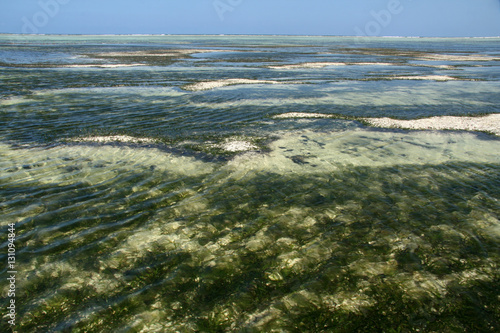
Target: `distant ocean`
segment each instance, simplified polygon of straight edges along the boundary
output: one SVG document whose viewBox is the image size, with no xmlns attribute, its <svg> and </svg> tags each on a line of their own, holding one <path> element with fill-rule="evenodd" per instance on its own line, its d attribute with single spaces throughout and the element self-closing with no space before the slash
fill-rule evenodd
<svg viewBox="0 0 500 333">
<path fill-rule="evenodd" d="M 498 115 L 500 111 L 500 38 L 374 38 L 271 36 L 104 36 L 0 35 L 0 133 L 1 283 L 2 332 L 346 332 L 500 332 L 500 148 Z"/>
</svg>

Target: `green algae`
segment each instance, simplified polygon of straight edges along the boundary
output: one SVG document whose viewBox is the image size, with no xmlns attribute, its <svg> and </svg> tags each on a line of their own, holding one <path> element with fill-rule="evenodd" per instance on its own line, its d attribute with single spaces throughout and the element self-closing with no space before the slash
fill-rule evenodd
<svg viewBox="0 0 500 333">
<path fill-rule="evenodd" d="M 333 174 L 289 175 L 260 172 L 226 182 L 224 175 L 188 180 L 192 184 L 198 184 L 193 191 L 182 190 L 187 180 L 175 183 L 155 193 L 153 198 L 144 200 L 145 190 L 153 186 L 138 175 L 123 180 L 133 182 L 107 198 L 118 205 L 126 204 L 132 217 L 140 210 L 143 217 L 102 230 L 100 237 L 78 237 L 78 243 L 64 242 L 45 251 L 45 273 L 34 273 L 21 287 L 19 328 L 27 332 L 43 329 L 96 332 L 120 327 L 139 331 L 144 330 L 246 331 L 250 332 L 266 330 L 347 332 L 352 331 L 476 330 L 493 331 L 498 328 L 498 235 L 487 231 L 498 223 L 498 185 L 500 168 L 495 164 L 449 163 L 441 166 L 358 167 L 342 168 Z M 73 237 L 92 225 L 82 228 L 64 228 L 41 243 L 27 241 L 31 229 L 50 220 L 39 214 L 19 225 L 20 234 L 27 242 L 22 251 L 39 251 L 62 237 Z M 50 212 L 57 204 L 61 225 L 76 218 L 69 210 L 74 199 L 56 196 L 44 206 Z M 112 205 L 101 206 L 102 213 L 92 212 L 93 201 L 89 199 L 87 209 L 78 208 L 80 217 L 111 214 Z M 41 264 L 22 256 L 20 268 L 27 272 Z M 60 188 L 64 193 L 81 197 L 83 192 Z M 112 214 L 114 221 L 127 221 L 127 215 Z M 142 183 L 133 196 L 131 189 Z M 36 203 L 37 196 L 28 199 Z"/>
</svg>

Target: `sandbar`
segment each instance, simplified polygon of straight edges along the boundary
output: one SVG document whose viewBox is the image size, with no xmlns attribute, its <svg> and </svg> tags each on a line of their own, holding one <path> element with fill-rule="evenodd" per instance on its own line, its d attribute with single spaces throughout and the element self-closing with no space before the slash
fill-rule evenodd
<svg viewBox="0 0 500 333">
<path fill-rule="evenodd" d="M 271 66 L 267 66 L 267 68 L 274 69 L 307 69 L 322 68 L 330 66 L 390 66 L 397 65 L 392 63 L 376 62 L 361 62 L 357 63 L 343 62 L 309 62 L 307 63 L 291 64 L 285 65 Z"/>
<path fill-rule="evenodd" d="M 437 54 L 430 54 L 417 57 L 421 60 L 444 61 L 487 61 L 500 60 L 499 58 L 491 57 L 492 56 L 476 55 L 457 55 Z"/>
<path fill-rule="evenodd" d="M 298 69 L 305 68 L 303 69 L 312 68 L 323 68 L 329 66 L 345 66 L 346 64 L 347 63 L 329 62 L 311 62 L 309 63 L 292 64 L 286 65 L 272 66 L 268 66 L 268 68 L 273 69 Z"/>
<path fill-rule="evenodd" d="M 120 143 L 154 143 L 156 140 L 149 138 L 139 138 L 130 136 L 122 135 L 115 135 L 113 136 L 92 136 L 72 139 L 71 141 L 78 142 L 85 142 L 108 143 L 117 142 Z"/>
<path fill-rule="evenodd" d="M 426 76 L 403 76 L 389 77 L 389 79 L 400 80 L 427 80 L 442 81 L 446 81 L 459 80 L 456 78 L 445 75 L 428 75 Z"/>
<path fill-rule="evenodd" d="M 265 80 L 241 79 L 224 79 L 226 80 L 221 80 L 201 82 L 196 83 L 187 85 L 182 88 L 190 91 L 195 91 L 208 90 L 222 87 L 226 86 L 242 84 L 277 84 L 281 83 L 277 81 Z"/>
<path fill-rule="evenodd" d="M 331 118 L 335 116 L 329 114 L 313 113 L 294 112 L 290 112 L 288 113 L 280 114 L 273 116 L 273 118 L 278 119 L 299 118 Z"/>
<path fill-rule="evenodd" d="M 401 120 L 384 117 L 382 118 L 363 118 L 364 121 L 373 126 L 391 128 L 413 129 L 442 130 L 456 130 L 477 131 L 490 132 L 500 137 L 500 114 L 490 114 L 490 115 L 478 117 L 468 117 L 446 116 L 433 117 L 413 120 Z"/>
</svg>

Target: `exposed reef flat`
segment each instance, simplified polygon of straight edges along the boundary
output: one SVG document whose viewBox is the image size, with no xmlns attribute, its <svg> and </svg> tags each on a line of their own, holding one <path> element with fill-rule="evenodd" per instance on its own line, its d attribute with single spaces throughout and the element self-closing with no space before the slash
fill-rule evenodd
<svg viewBox="0 0 500 333">
<path fill-rule="evenodd" d="M 392 77 L 389 79 L 402 80 L 425 80 L 444 81 L 448 81 L 457 80 L 457 78 L 445 75 L 427 75 L 425 76 L 400 76 Z"/>
<path fill-rule="evenodd" d="M 154 143 L 156 140 L 149 138 L 139 138 L 130 136 L 122 135 L 115 135 L 111 136 L 93 136 L 78 138 L 69 141 L 79 142 L 83 142 L 106 143 L 114 143 L 112 142 L 121 143 Z"/>
<path fill-rule="evenodd" d="M 263 80 L 241 79 L 227 79 L 225 80 L 221 80 L 202 82 L 187 85 L 183 87 L 185 90 L 194 91 L 208 90 L 222 87 L 226 86 L 242 84 L 278 84 L 281 82 L 269 80 Z"/>
<path fill-rule="evenodd" d="M 373 126 L 394 128 L 413 129 L 446 130 L 456 130 L 479 131 L 490 132 L 500 137 L 500 114 L 490 114 L 490 115 L 479 117 L 468 117 L 446 116 L 434 117 L 412 120 L 401 120 L 384 117 L 380 118 L 363 118 L 364 121 Z"/>
<path fill-rule="evenodd" d="M 360 118 L 359 120 L 363 121 L 371 126 L 389 128 L 396 128 L 418 130 L 456 130 L 475 131 L 488 132 L 500 136 L 500 114 L 492 114 L 485 116 L 468 117 L 460 116 L 444 116 L 424 118 L 423 119 L 405 120 L 393 119 L 388 117 L 374 118 Z M 317 113 L 289 112 L 290 113 L 279 114 L 272 117 L 274 119 L 312 118 L 338 118 L 338 115 Z"/>
<path fill-rule="evenodd" d="M 349 65 L 366 66 L 392 66 L 397 64 L 382 62 L 361 62 L 357 63 L 345 62 L 309 62 L 307 63 L 290 64 L 284 65 L 277 65 L 269 66 L 266 68 L 275 69 L 309 69 L 322 68 L 330 66 L 345 66 Z"/>
<path fill-rule="evenodd" d="M 290 112 L 288 113 L 280 114 L 273 116 L 273 118 L 278 119 L 299 118 L 331 118 L 335 116 L 333 115 L 318 113 L 312 113 L 294 112 Z"/>
</svg>

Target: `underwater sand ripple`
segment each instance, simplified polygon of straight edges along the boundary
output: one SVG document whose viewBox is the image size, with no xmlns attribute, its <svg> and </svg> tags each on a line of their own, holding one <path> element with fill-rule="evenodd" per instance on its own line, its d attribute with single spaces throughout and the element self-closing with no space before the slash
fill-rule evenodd
<svg viewBox="0 0 500 333">
<path fill-rule="evenodd" d="M 22 298 L 24 308 L 30 307 L 32 315 L 22 317 L 22 327 L 34 327 L 47 318 L 55 325 L 66 326 L 69 320 L 57 315 L 74 316 L 71 324 L 82 328 L 97 327 L 101 331 L 114 331 L 105 325 L 110 322 L 140 331 L 184 331 L 211 331 L 204 326 L 204 318 L 214 318 L 211 325 L 259 331 L 286 331 L 286 325 L 298 322 L 293 313 L 308 315 L 313 308 L 333 318 L 355 317 L 357 323 L 367 311 L 376 312 L 390 302 L 381 301 L 386 295 L 398 299 L 401 292 L 413 306 L 402 315 L 418 310 L 431 311 L 419 300 L 433 301 L 441 310 L 452 301 L 456 280 L 465 283 L 493 283 L 493 267 L 497 261 L 489 232 L 499 221 L 491 219 L 485 202 L 493 203 L 495 191 L 490 187 L 484 198 L 474 196 L 480 190 L 466 184 L 470 177 L 479 181 L 488 170 L 478 166 L 468 174 L 459 163 L 449 168 L 432 169 L 427 162 L 440 163 L 450 159 L 478 161 L 474 153 L 488 161 L 498 161 L 494 154 L 499 143 L 494 140 L 485 142 L 480 153 L 475 150 L 480 140 L 468 133 L 381 133 L 365 130 L 328 133 L 305 131 L 289 133 L 271 144 L 270 154 L 249 153 L 217 166 L 148 149 L 70 146 L 46 150 L 14 150 L 1 145 L 5 168 L 34 163 L 48 157 L 55 160 L 54 173 L 66 173 L 68 167 L 80 167 L 80 173 L 102 174 L 103 170 L 115 171 L 107 183 L 86 180 L 85 189 L 94 193 L 95 186 L 109 192 L 108 204 L 95 208 L 95 201 L 87 200 L 80 210 L 88 219 L 80 223 L 78 232 L 62 223 L 54 230 L 48 217 L 44 220 L 33 212 L 12 212 L 12 219 L 22 219 L 39 227 L 29 240 L 30 251 L 53 250 L 54 256 L 34 256 L 20 266 L 31 278 L 22 285 L 23 290 L 32 290 L 34 296 Z M 473 234 L 484 232 L 489 256 L 478 257 L 473 267 L 449 269 L 443 265 L 458 261 L 472 236 L 471 227 Z M 474 216 L 459 215 L 472 225 L 446 225 L 454 213 L 448 212 L 441 223 L 432 218 L 452 206 L 448 201 L 458 186 L 467 190 L 464 214 L 476 210 Z M 139 220 L 131 230 L 126 224 L 116 229 L 115 221 L 107 220 L 109 231 L 103 230 L 101 238 L 84 238 L 88 223 L 94 221 L 96 231 L 101 223 L 95 217 L 114 215 L 121 224 L 131 218 Z M 51 205 L 70 210 L 77 194 L 72 191 L 59 192 L 60 197 L 50 196 L 43 201 L 47 211 Z M 52 249 L 50 244 L 62 240 L 68 248 L 72 239 L 82 242 L 73 249 Z M 177 180 L 177 170 L 193 167 L 184 180 Z M 412 212 L 427 214 L 413 226 Z M 86 246 L 100 252 L 97 257 L 89 257 Z M 82 177 L 71 177 L 67 185 L 81 182 Z M 75 254 L 68 263 L 61 252 Z M 37 172 L 33 169 L 18 168 L 17 172 Z M 29 180 L 19 175 L 17 186 Z M 208 175 L 193 182 L 188 180 L 197 175 Z M 102 308 L 95 306 L 103 299 L 109 300 Z M 448 179 L 458 179 L 448 188 Z M 374 166 L 398 166 L 379 169 Z M 439 252 L 432 252 L 439 242 Z M 150 214 L 140 222 L 140 216 Z M 35 204 L 36 198 L 27 197 Z"/>
</svg>

